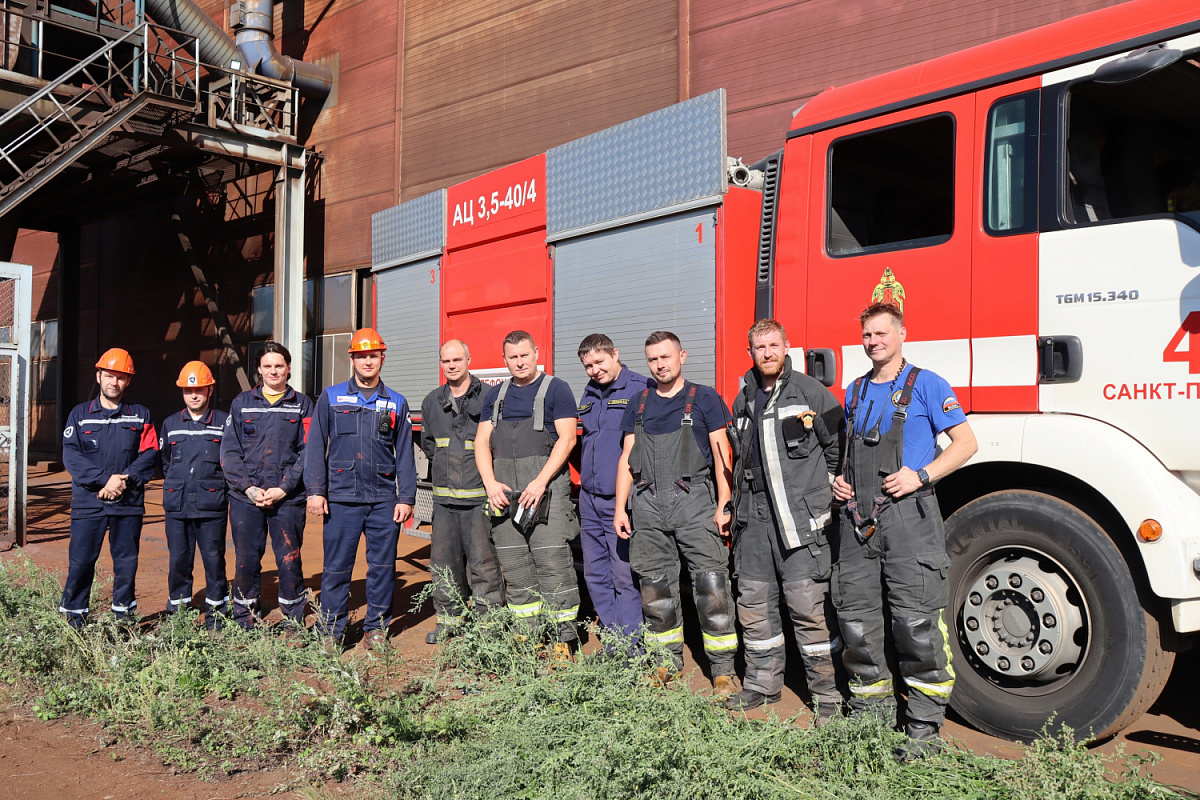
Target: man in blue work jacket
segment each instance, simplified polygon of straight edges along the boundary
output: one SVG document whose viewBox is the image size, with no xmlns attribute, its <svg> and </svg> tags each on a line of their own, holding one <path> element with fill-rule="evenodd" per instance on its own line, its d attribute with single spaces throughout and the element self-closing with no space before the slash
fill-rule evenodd
<svg viewBox="0 0 1200 800">
<path fill-rule="evenodd" d="M 122 401 L 134 373 L 133 360 L 126 350 L 111 347 L 96 363 L 96 380 L 101 390 L 97 399 L 77 405 L 70 413 L 63 434 L 63 463 L 72 479 L 72 492 L 68 574 L 64 586 L 60 608 L 73 628 L 82 626 L 89 612 L 89 599 L 97 561 L 107 529 L 113 565 L 113 585 L 112 610 L 119 619 L 130 619 L 136 610 L 135 581 L 144 511 L 144 484 L 153 476 L 158 456 L 158 439 L 147 408 Z"/>
<path fill-rule="evenodd" d="M 589 594 L 601 625 L 631 636 L 643 622 L 640 594 L 634 583 L 629 560 L 629 540 L 618 537 L 613 528 L 617 468 L 622 452 L 621 422 L 628 404 L 654 382 L 628 369 L 619 359 L 619 353 L 612 340 L 604 334 L 593 333 L 583 339 L 578 348 L 578 355 L 589 378 L 580 400 L 578 412 L 583 432 L 579 503 L 584 574 Z"/>
<path fill-rule="evenodd" d="M 167 612 L 174 613 L 188 607 L 192 599 L 194 558 L 199 547 L 206 580 L 206 627 L 211 631 L 220 629 L 227 611 L 228 591 L 225 559 L 228 503 L 226 482 L 220 463 L 220 448 L 225 429 L 226 413 L 212 408 L 210 403 L 215 381 L 209 368 L 202 361 L 191 361 L 184 366 L 177 381 L 186 408 L 164 420 L 159 441 L 164 476 L 163 503 L 169 559 Z"/>
<path fill-rule="evenodd" d="M 392 615 L 399 526 L 411 517 L 416 495 L 416 475 L 409 407 L 404 396 L 382 384 L 380 374 L 387 347 L 375 329 L 363 328 L 353 334 L 349 348 L 353 377 L 326 389 L 318 399 L 306 452 L 305 475 L 308 513 L 325 517 L 320 629 L 336 641 L 342 641 L 347 623 L 350 585 L 360 535 L 365 535 L 367 559 L 365 641 L 372 643 L 385 639 Z"/>
<path fill-rule="evenodd" d="M 307 593 L 304 581 L 301 554 L 304 526 L 303 453 L 313 405 L 308 396 L 289 387 L 291 353 L 277 342 L 269 341 L 260 346 L 256 364 L 263 383 L 239 394 L 232 403 L 221 445 L 221 462 L 231 497 L 229 515 L 236 562 L 232 596 L 234 620 L 248 630 L 260 618 L 261 564 L 269 533 L 278 575 L 278 604 L 288 626 L 304 626 Z M 285 626 L 285 632 L 297 629 Z"/>
</svg>

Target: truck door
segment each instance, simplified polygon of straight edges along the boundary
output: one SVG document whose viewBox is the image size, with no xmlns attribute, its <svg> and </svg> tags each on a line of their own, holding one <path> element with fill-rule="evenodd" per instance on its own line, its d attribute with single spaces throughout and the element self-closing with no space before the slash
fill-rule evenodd
<svg viewBox="0 0 1200 800">
<path fill-rule="evenodd" d="M 952 384 L 965 411 L 970 409 L 970 340 L 974 98 L 970 94 L 814 133 L 810 195 L 806 348 L 832 348 L 837 358 L 837 387 L 844 387 L 871 368 L 861 345 L 860 312 L 872 302 L 892 302 L 904 310 L 907 338 L 903 351 L 910 362 L 938 372 Z"/>
</svg>

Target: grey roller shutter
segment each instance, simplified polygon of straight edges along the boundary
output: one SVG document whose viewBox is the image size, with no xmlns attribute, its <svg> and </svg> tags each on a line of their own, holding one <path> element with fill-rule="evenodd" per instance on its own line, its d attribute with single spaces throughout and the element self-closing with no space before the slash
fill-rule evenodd
<svg viewBox="0 0 1200 800">
<path fill-rule="evenodd" d="M 376 326 L 388 347 L 381 375 L 385 384 L 403 394 L 414 412 L 418 412 L 423 398 L 439 385 L 438 349 L 439 345 L 439 313 L 440 258 L 429 258 L 394 268 L 381 270 L 375 274 L 376 304 Z"/>
<path fill-rule="evenodd" d="M 580 341 L 590 333 L 604 333 L 613 339 L 625 364 L 645 375 L 644 340 L 654 330 L 671 330 L 679 336 L 689 356 L 683 373 L 692 382 L 713 386 L 715 379 L 715 209 L 708 208 L 561 241 L 555 245 L 554 288 L 555 375 L 567 381 L 578 398 L 587 381 L 576 352 Z"/>
</svg>

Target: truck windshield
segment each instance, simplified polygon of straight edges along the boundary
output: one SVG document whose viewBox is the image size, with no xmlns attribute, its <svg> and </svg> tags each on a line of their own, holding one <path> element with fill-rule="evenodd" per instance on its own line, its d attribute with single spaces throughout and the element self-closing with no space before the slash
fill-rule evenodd
<svg viewBox="0 0 1200 800">
<path fill-rule="evenodd" d="M 1195 50 L 1172 65 L 1137 80 L 1121 84 L 1100 84 L 1087 80 L 1069 89 L 1066 149 L 1067 179 L 1067 220 L 1079 224 L 1150 215 L 1176 214 L 1188 218 L 1193 224 L 1200 225 L 1200 56 Z"/>
</svg>

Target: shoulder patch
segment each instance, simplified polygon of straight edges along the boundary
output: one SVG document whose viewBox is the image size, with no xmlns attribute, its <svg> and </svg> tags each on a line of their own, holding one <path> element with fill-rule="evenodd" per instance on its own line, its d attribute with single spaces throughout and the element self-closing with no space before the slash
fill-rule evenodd
<svg viewBox="0 0 1200 800">
<path fill-rule="evenodd" d="M 948 413 L 952 411 L 961 409 L 961 405 L 957 400 L 955 396 L 951 395 L 943 401 L 942 408 L 943 413 Z"/>
<path fill-rule="evenodd" d="M 68 439 L 73 437 L 74 431 L 74 426 L 68 426 L 64 431 L 63 436 Z"/>
<path fill-rule="evenodd" d="M 230 427 L 232 425 L 233 421 L 233 416 L 232 414 L 228 416 L 227 417 L 224 424 L 226 427 Z"/>
<path fill-rule="evenodd" d="M 581 415 L 586 413 L 592 408 L 593 404 L 591 402 L 584 404 L 577 406 L 577 413 Z"/>
</svg>

